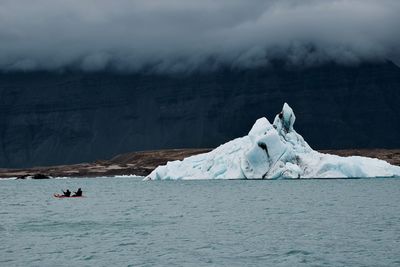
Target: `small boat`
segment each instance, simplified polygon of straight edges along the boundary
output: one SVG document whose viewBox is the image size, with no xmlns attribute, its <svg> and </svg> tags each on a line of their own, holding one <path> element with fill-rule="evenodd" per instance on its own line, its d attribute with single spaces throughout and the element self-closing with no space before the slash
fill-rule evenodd
<svg viewBox="0 0 400 267">
<path fill-rule="evenodd" d="M 53 196 L 56 198 L 81 198 L 84 196 L 72 196 L 68 197 L 64 195 L 60 194 L 54 194 Z"/>
</svg>

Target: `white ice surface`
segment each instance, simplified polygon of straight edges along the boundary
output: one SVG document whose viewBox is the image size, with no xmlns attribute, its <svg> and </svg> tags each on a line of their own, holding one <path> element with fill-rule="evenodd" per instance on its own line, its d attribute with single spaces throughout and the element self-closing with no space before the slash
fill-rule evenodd
<svg viewBox="0 0 400 267">
<path fill-rule="evenodd" d="M 324 154 L 313 150 L 293 128 L 296 118 L 292 109 L 285 103 L 281 112 L 275 117 L 273 125 L 264 117 L 257 120 L 247 136 L 235 139 L 224 144 L 208 153 L 192 156 L 180 161 L 169 162 L 164 166 L 157 167 L 145 180 L 171 179 L 173 180 L 180 179 L 190 180 L 195 179 L 268 179 L 291 178 L 354 178 L 377 177 L 400 177 L 400 167 L 391 165 L 384 161 L 376 159 L 363 157 L 341 157 L 334 155 Z"/>
</svg>

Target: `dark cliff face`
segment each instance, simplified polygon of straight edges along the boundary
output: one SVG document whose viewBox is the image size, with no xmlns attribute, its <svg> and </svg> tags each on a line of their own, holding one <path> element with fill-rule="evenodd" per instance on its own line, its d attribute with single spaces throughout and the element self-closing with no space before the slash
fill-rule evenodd
<svg viewBox="0 0 400 267">
<path fill-rule="evenodd" d="M 285 101 L 291 105 L 297 117 L 295 128 L 315 149 L 362 148 L 400 148 L 400 69 L 391 63 L 381 64 L 365 64 L 357 67 L 329 66 L 289 70 L 281 67 L 236 71 L 221 70 L 215 73 L 186 75 L 182 76 L 99 73 L 48 73 L 44 72 L 0 74 L 0 167 L 27 167 L 37 165 L 67 164 L 111 157 L 115 154 L 132 151 L 167 148 L 212 147 L 247 133 L 256 119 L 265 115 L 271 122 Z"/>
</svg>

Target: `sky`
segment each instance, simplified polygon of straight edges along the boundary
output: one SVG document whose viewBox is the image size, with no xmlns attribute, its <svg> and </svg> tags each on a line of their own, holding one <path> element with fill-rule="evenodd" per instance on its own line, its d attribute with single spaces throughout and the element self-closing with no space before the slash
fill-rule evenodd
<svg viewBox="0 0 400 267">
<path fill-rule="evenodd" d="M 283 60 L 289 65 L 307 66 L 332 62 L 343 64 L 356 64 L 367 61 L 391 61 L 400 64 L 400 0 L 394 0 L 213 0 L 17 0 L 0 0 L 0 70 L 57 70 L 69 68 L 91 71 L 110 69 L 121 71 L 137 71 L 149 69 L 159 72 L 181 72 L 200 70 L 213 70 L 223 66 L 235 68 L 250 68 L 267 65 L 276 59 Z"/>
</svg>

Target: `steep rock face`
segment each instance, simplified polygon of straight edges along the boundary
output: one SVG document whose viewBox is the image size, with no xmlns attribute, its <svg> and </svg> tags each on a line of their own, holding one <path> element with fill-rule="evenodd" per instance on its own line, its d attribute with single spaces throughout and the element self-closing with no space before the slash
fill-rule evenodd
<svg viewBox="0 0 400 267">
<path fill-rule="evenodd" d="M 213 147 L 237 136 L 243 136 L 257 118 L 264 116 L 271 117 L 284 102 L 290 102 L 300 119 L 296 122 L 297 128 L 314 148 L 321 149 L 386 147 L 391 148 L 400 147 L 400 105 L 400 69 L 392 64 L 367 64 L 355 67 L 325 66 L 298 70 L 279 67 L 237 71 L 222 70 L 215 73 L 186 75 L 182 76 L 141 74 L 129 75 L 106 73 L 6 73 L 0 74 L 0 167 L 25 167 L 37 165 L 67 164 L 104 158 L 123 152 L 162 148 Z"/>
</svg>

